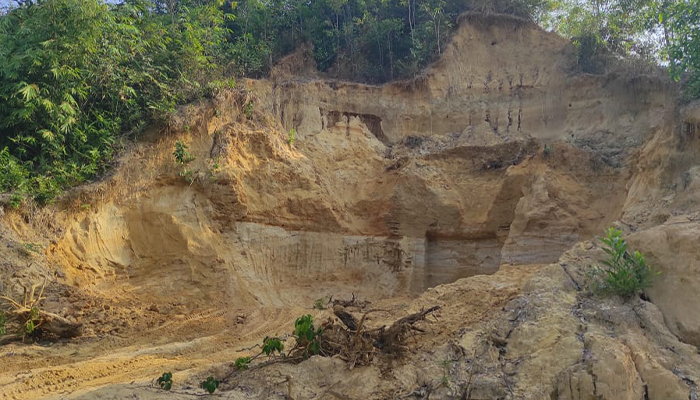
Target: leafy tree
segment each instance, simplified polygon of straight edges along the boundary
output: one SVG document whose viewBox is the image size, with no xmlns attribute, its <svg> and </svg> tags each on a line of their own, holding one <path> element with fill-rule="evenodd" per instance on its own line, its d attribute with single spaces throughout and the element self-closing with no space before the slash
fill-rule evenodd
<svg viewBox="0 0 700 400">
<path fill-rule="evenodd" d="M 118 134 L 139 132 L 147 122 L 162 119 L 174 110 L 175 105 L 202 95 L 205 89 L 201 84 L 223 69 L 225 51 L 225 16 L 218 1 L 178 2 L 178 7 L 169 9 L 172 14 L 160 14 L 158 5 L 146 0 L 127 0 L 120 5 L 107 4 L 100 0 L 42 0 L 24 4 L 0 17 L 0 158 L 0 171 L 10 171 L 10 176 L 0 179 L 0 190 L 30 195 L 41 203 L 48 203 L 65 187 L 82 182 L 103 170 L 116 149 Z"/>
<path fill-rule="evenodd" d="M 700 98 L 700 0 L 688 0 L 671 3 L 664 3 L 659 14 L 659 20 L 664 29 L 664 37 L 667 43 L 667 51 L 671 74 L 674 79 L 680 80 L 684 72 L 687 72 L 688 78 L 686 92 L 689 97 Z"/>
</svg>

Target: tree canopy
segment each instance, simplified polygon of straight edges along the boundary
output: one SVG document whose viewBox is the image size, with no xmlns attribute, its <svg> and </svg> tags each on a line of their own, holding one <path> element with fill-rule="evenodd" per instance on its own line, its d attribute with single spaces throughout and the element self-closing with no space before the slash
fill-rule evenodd
<svg viewBox="0 0 700 400">
<path fill-rule="evenodd" d="M 332 76 L 373 83 L 414 76 L 442 53 L 461 12 L 505 13 L 532 20 L 571 38 L 579 48 L 579 65 L 584 72 L 601 72 L 597 56 L 602 52 L 618 57 L 636 57 L 667 64 L 672 78 L 684 81 L 687 97 L 700 97 L 700 0 L 257 0 L 16 0 L 0 14 L 0 192 L 11 193 L 16 206 L 26 197 L 47 204 L 64 188 L 87 180 L 106 168 L 124 138 L 139 132 L 146 124 L 166 118 L 179 105 L 233 84 L 233 76 L 264 77 L 277 60 L 303 43 L 312 43 L 318 67 Z"/>
</svg>

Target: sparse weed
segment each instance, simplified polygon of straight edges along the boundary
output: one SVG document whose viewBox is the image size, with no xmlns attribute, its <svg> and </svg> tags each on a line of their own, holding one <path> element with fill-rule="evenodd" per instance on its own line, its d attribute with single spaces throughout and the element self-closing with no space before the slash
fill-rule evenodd
<svg viewBox="0 0 700 400">
<path fill-rule="evenodd" d="M 28 242 L 23 244 L 24 249 L 28 252 L 33 252 L 38 254 L 41 253 L 41 246 L 35 243 Z"/>
<path fill-rule="evenodd" d="M 0 336 L 5 335 L 6 333 L 6 329 L 7 317 L 5 313 L 1 311 L 0 312 Z"/>
<path fill-rule="evenodd" d="M 253 101 L 251 101 L 247 103 L 244 108 L 244 113 L 247 119 L 249 120 L 253 119 L 255 105 Z"/>
<path fill-rule="evenodd" d="M 179 175 L 185 179 L 185 181 L 191 184 L 194 182 L 195 178 L 195 172 L 192 170 L 186 168 L 182 171 L 181 171 Z"/>
<path fill-rule="evenodd" d="M 543 156 L 544 158 L 548 158 L 553 155 L 554 151 L 554 147 L 550 145 L 546 145 L 546 143 L 543 150 Z"/>
<path fill-rule="evenodd" d="M 437 362 L 437 364 L 443 368 L 443 375 L 441 378 L 441 384 L 447 387 L 451 386 L 450 385 L 450 380 L 449 376 L 450 370 L 453 365 L 455 362 L 455 360 L 449 359 L 445 359 Z"/>
<path fill-rule="evenodd" d="M 315 300 L 313 307 L 314 309 L 323 310 L 325 309 L 324 302 L 323 298 Z"/>
<path fill-rule="evenodd" d="M 187 151 L 188 147 L 183 142 L 178 140 L 175 145 L 175 149 L 173 153 L 175 160 L 178 164 L 185 165 L 195 160 L 195 157 Z"/>
<path fill-rule="evenodd" d="M 291 147 L 293 145 L 295 140 L 296 134 L 296 130 L 293 128 L 289 130 L 288 135 L 288 143 Z"/>
</svg>

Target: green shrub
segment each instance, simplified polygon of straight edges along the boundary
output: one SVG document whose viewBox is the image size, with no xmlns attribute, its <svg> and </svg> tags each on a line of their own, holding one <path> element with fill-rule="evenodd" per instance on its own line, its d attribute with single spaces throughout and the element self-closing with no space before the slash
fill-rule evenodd
<svg viewBox="0 0 700 400">
<path fill-rule="evenodd" d="M 206 390 L 209 394 L 213 394 L 219 386 L 220 382 L 212 377 L 210 376 L 204 381 L 200 383 L 200 387 Z"/>
<path fill-rule="evenodd" d="M 188 147 L 183 142 L 178 140 L 175 145 L 175 148 L 173 154 L 175 160 L 178 164 L 185 165 L 195 160 L 195 157 L 187 151 Z"/>
<path fill-rule="evenodd" d="M 632 253 L 628 252 L 628 246 L 619 229 L 608 228 L 606 236 L 600 239 L 604 245 L 603 249 L 608 257 L 601 261 L 604 267 L 597 266 L 594 271 L 595 279 L 595 290 L 618 295 L 623 298 L 628 299 L 639 293 L 644 289 L 650 287 L 654 277 L 659 274 L 653 271 L 647 264 L 643 255 L 638 250 Z"/>
<path fill-rule="evenodd" d="M 157 379 L 157 383 L 160 387 L 162 389 L 168 391 L 172 388 L 173 381 L 172 380 L 172 373 L 168 372 L 167 373 L 163 373 L 162 376 Z"/>
<path fill-rule="evenodd" d="M 312 354 L 316 355 L 320 353 L 320 336 L 322 333 L 322 328 L 315 329 L 312 316 L 310 315 L 306 315 L 299 318 L 295 321 L 295 327 L 294 334 L 297 339 L 297 346 L 303 349 L 303 355 L 305 358 Z"/>
<path fill-rule="evenodd" d="M 251 357 L 241 357 L 236 359 L 234 364 L 236 369 L 240 371 L 248 369 L 251 362 Z"/>
<path fill-rule="evenodd" d="M 272 338 L 266 337 L 263 341 L 262 351 L 266 356 L 274 355 L 275 351 L 281 354 L 284 348 L 283 344 L 279 338 Z"/>
<path fill-rule="evenodd" d="M 131 0 L 114 4 L 100 0 L 44 0 L 24 3 L 0 16 L 0 150 L 0 191 L 31 197 L 41 204 L 48 203 L 66 187 L 81 183 L 104 170 L 115 152 L 118 135 L 122 133 L 137 133 L 151 121 L 164 121 L 177 105 L 206 94 L 205 82 L 220 69 L 225 52 L 225 17 L 218 2 L 192 2 L 189 7 L 179 6 L 169 15 L 160 12 L 154 0 Z M 227 80 L 219 84 L 223 87 L 232 84 Z"/>
</svg>

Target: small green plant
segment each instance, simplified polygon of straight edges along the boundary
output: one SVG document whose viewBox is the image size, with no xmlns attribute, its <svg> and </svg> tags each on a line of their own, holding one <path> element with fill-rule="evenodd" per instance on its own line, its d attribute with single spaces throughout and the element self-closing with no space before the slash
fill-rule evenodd
<svg viewBox="0 0 700 400">
<path fill-rule="evenodd" d="M 311 354 L 316 355 L 320 353 L 320 336 L 322 333 L 322 328 L 315 329 L 312 316 L 310 315 L 304 315 L 296 320 L 294 334 L 297 339 L 297 346 L 303 349 L 303 355 L 305 359 Z"/>
<path fill-rule="evenodd" d="M 288 143 L 291 147 L 293 145 L 295 140 L 296 134 L 296 130 L 293 128 L 289 130 L 288 135 Z"/>
<path fill-rule="evenodd" d="M 236 359 L 234 364 L 236 369 L 240 371 L 248 369 L 251 362 L 251 357 L 241 357 Z"/>
<path fill-rule="evenodd" d="M 168 372 L 167 373 L 163 373 L 162 376 L 157 379 L 157 382 L 161 389 L 168 391 L 172 388 L 173 381 L 172 380 L 172 373 Z"/>
<path fill-rule="evenodd" d="M 28 243 L 24 243 L 23 246 L 27 252 L 32 252 L 37 253 L 37 254 L 41 252 L 41 246 L 35 243 L 27 242 Z"/>
<path fill-rule="evenodd" d="M 32 307 L 30 310 L 28 319 L 25 322 L 22 333 L 26 335 L 30 335 L 34 334 L 41 321 L 39 314 L 39 309 L 36 307 Z"/>
<path fill-rule="evenodd" d="M 314 309 L 323 310 L 325 309 L 324 302 L 324 300 L 322 299 L 316 299 L 313 306 Z"/>
<path fill-rule="evenodd" d="M 235 88 L 235 78 L 227 78 L 229 79 L 218 80 L 214 80 L 207 83 L 207 95 L 211 96 L 225 89 L 231 89 Z"/>
<path fill-rule="evenodd" d="M 6 333 L 6 329 L 7 317 L 5 313 L 1 311 L 0 312 L 0 336 L 5 335 Z"/>
<path fill-rule="evenodd" d="M 23 200 L 23 196 L 21 194 L 17 193 L 12 193 L 9 202 L 10 206 L 14 209 L 18 209 L 21 205 Z"/>
<path fill-rule="evenodd" d="M 217 117 L 221 116 L 221 113 L 219 109 L 215 109 L 214 112 L 215 116 Z"/>
<path fill-rule="evenodd" d="M 447 387 L 451 386 L 450 385 L 450 380 L 449 375 L 450 369 L 455 362 L 454 360 L 449 359 L 440 360 L 440 361 L 436 363 L 443 368 L 443 375 L 441 378 L 441 384 Z"/>
<path fill-rule="evenodd" d="M 179 176 L 183 178 L 190 184 L 194 183 L 195 177 L 195 173 L 192 169 L 185 168 L 184 170 L 180 172 Z"/>
<path fill-rule="evenodd" d="M 653 278 L 660 273 L 654 271 L 646 262 L 645 257 L 639 251 L 629 252 L 627 242 L 623 239 L 621 230 L 612 227 L 607 229 L 606 236 L 600 239 L 604 245 L 603 250 L 607 254 L 607 258 L 601 261 L 604 267 L 597 266 L 594 270 L 594 290 L 616 294 L 623 298 L 628 299 L 639 293 L 644 289 L 650 287 L 653 282 Z"/>
<path fill-rule="evenodd" d="M 178 164 L 185 165 L 195 160 L 195 157 L 187 151 L 188 147 L 183 142 L 178 140 L 175 145 L 175 149 L 173 153 L 175 160 Z"/>
<path fill-rule="evenodd" d="M 219 381 L 214 379 L 213 377 L 209 376 L 206 380 L 200 383 L 200 387 L 207 391 L 209 394 L 213 394 L 219 386 Z"/>
<path fill-rule="evenodd" d="M 544 144 L 546 145 L 544 147 L 543 154 L 544 158 L 549 158 L 554 153 L 554 149 L 553 146 Z"/>
<path fill-rule="evenodd" d="M 254 108 L 255 106 L 253 101 L 251 101 L 247 103 L 244 108 L 244 113 L 247 119 L 250 120 L 253 118 L 254 114 Z"/>
<path fill-rule="evenodd" d="M 279 338 L 274 338 L 266 337 L 263 341 L 262 351 L 266 356 L 274 355 L 275 351 L 281 354 L 284 348 L 283 344 Z"/>
</svg>

